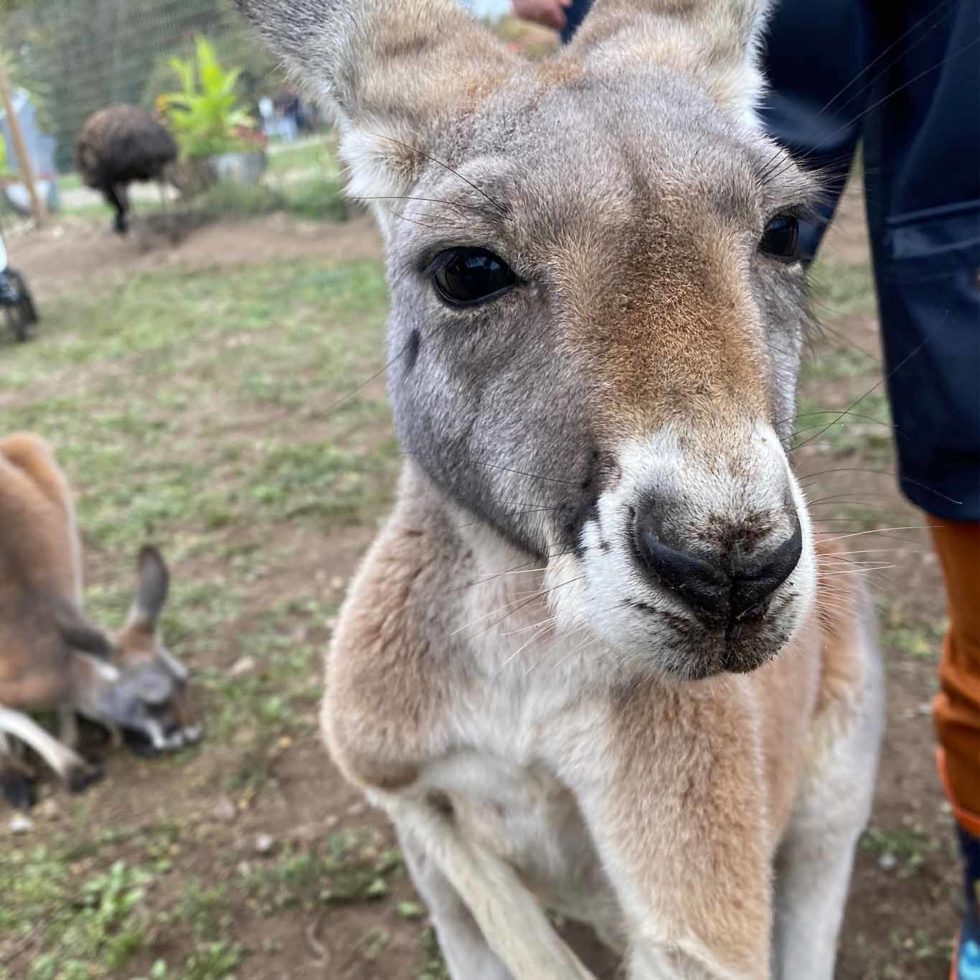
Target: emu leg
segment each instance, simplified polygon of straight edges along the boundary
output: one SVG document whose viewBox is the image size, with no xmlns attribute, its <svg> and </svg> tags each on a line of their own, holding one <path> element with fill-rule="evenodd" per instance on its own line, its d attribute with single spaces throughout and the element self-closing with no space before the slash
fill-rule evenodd
<svg viewBox="0 0 980 980">
<path fill-rule="evenodd" d="M 127 212 L 129 208 L 128 194 L 124 184 L 108 185 L 104 190 L 104 195 L 108 203 L 115 209 L 114 230 L 120 234 L 125 234 L 128 230 Z"/>
</svg>

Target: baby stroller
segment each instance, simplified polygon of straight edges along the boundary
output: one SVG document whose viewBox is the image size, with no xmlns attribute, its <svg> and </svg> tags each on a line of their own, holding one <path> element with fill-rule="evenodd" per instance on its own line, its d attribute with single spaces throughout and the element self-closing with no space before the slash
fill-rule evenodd
<svg viewBox="0 0 980 980">
<path fill-rule="evenodd" d="M 3 311 L 4 317 L 16 340 L 22 342 L 28 339 L 31 327 L 38 322 L 38 317 L 31 293 L 23 276 L 9 266 L 2 228 L 0 228 L 0 307 Z"/>
</svg>

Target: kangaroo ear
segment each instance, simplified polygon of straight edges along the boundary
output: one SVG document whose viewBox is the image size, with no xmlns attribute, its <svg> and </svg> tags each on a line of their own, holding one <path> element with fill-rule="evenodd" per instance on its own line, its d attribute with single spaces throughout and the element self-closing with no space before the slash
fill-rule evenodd
<svg viewBox="0 0 980 980">
<path fill-rule="evenodd" d="M 758 125 L 754 111 L 765 85 L 758 63 L 758 50 L 772 0 L 598 0 L 566 54 L 570 58 L 579 58 L 593 69 L 602 72 L 642 71 L 645 65 L 657 64 L 688 76 L 701 85 L 718 104 L 733 111 L 752 126 Z"/>
<path fill-rule="evenodd" d="M 136 597 L 130 616 L 130 622 L 149 628 L 154 629 L 167 598 L 169 587 L 169 570 L 160 552 L 154 546 L 146 545 L 140 551 L 138 562 L 138 585 Z"/>
<path fill-rule="evenodd" d="M 303 85 L 334 113 L 341 137 L 341 154 L 351 171 L 350 193 L 360 197 L 404 194 L 426 159 L 425 148 L 437 128 L 465 114 L 507 77 L 520 60 L 454 0 L 237 0 L 238 4 Z"/>
<path fill-rule="evenodd" d="M 62 636 L 68 645 L 78 650 L 104 658 L 109 657 L 112 651 L 112 645 L 106 634 L 93 624 L 83 619 L 70 623 L 59 624 Z"/>
<path fill-rule="evenodd" d="M 51 600 L 51 608 L 57 628 L 65 642 L 76 650 L 96 655 L 101 658 L 108 658 L 112 652 L 113 647 L 108 635 L 90 620 L 73 602 L 58 597 Z"/>
</svg>

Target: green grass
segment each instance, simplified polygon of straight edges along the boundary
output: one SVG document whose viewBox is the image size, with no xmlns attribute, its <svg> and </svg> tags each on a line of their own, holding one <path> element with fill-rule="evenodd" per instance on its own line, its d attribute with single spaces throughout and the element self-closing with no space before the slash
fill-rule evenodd
<svg viewBox="0 0 980 980">
<path fill-rule="evenodd" d="M 382 382 L 357 388 L 381 368 L 387 296 L 380 262 L 296 262 L 234 270 L 160 271 L 94 285 L 45 303 L 45 318 L 35 342 L 25 345 L 4 344 L 0 357 L 0 405 L 6 430 L 32 429 L 46 436 L 73 482 L 87 563 L 103 569 L 86 596 L 91 615 L 110 626 L 120 624 L 133 594 L 135 550 L 149 538 L 160 544 L 173 567 L 172 591 L 163 626 L 169 646 L 191 667 L 207 727 L 200 748 L 151 763 L 161 772 L 192 767 L 203 752 L 223 751 L 225 760 L 213 789 L 247 805 L 274 783 L 274 761 L 290 739 L 314 736 L 324 650 L 337 606 L 311 577 L 283 591 L 274 578 L 289 567 L 297 529 L 324 539 L 353 524 L 374 523 L 389 505 L 399 463 Z M 265 908 L 378 900 L 401 865 L 392 854 L 372 854 L 350 839 L 287 853 L 266 873 L 243 879 L 230 868 L 220 879 L 166 886 L 176 867 L 197 845 L 192 829 L 158 825 L 97 837 L 85 800 L 71 802 L 57 793 L 78 829 L 73 838 L 0 851 L 0 963 L 10 948 L 30 950 L 30 974 L 11 967 L 2 977 L 56 980 L 109 977 L 214 980 L 229 977 L 254 949 L 233 923 L 232 911 L 253 899 Z M 379 955 L 384 945 L 376 935 L 359 947 L 364 958 Z M 226 668 L 240 659 L 251 667 L 234 675 Z"/>
<path fill-rule="evenodd" d="M 926 620 L 909 616 L 898 603 L 889 603 L 880 610 L 880 625 L 882 645 L 888 650 L 897 652 L 912 659 L 936 664 L 939 660 L 948 623 L 944 618 Z"/>
<path fill-rule="evenodd" d="M 301 908 L 308 911 L 316 907 L 379 900 L 387 895 L 392 877 L 404 877 L 403 863 L 399 851 L 386 849 L 379 852 L 370 844 L 368 835 L 355 829 L 331 834 L 322 849 L 308 850 L 292 849 L 269 865 L 263 866 L 249 873 L 245 879 L 246 890 L 264 914 L 269 915 L 286 908 Z"/>
<path fill-rule="evenodd" d="M 803 378 L 814 382 L 829 381 L 847 381 L 851 379 L 864 379 L 873 374 L 880 368 L 878 359 L 856 347 L 847 345 L 845 341 L 828 335 L 828 341 L 805 360 L 803 367 Z M 840 346 L 832 346 L 835 340 Z"/>
<path fill-rule="evenodd" d="M 271 174 L 278 175 L 299 171 L 313 171 L 323 175 L 336 176 L 339 172 L 334 150 L 334 141 L 329 137 L 322 137 L 310 142 L 305 142 L 299 145 L 275 145 L 268 154 L 268 170 Z"/>
<path fill-rule="evenodd" d="M 202 221 L 253 217 L 279 212 L 306 220 L 323 221 L 343 221 L 348 217 L 349 207 L 342 193 L 343 185 L 339 175 L 311 173 L 296 180 L 281 180 L 249 186 L 228 182 L 220 182 L 186 202 L 173 202 L 165 207 L 159 199 L 138 200 L 133 208 L 137 215 L 158 215 L 164 212 L 189 212 Z M 70 217 L 109 221 L 114 213 L 106 203 L 101 201 L 64 207 L 58 213 Z"/>
<path fill-rule="evenodd" d="M 449 974 L 440 952 L 434 930 L 430 927 L 424 931 L 420 939 L 418 952 L 419 968 L 418 980 L 449 980 Z"/>
<path fill-rule="evenodd" d="M 80 175 L 76 172 L 72 172 L 58 175 L 58 184 L 61 191 L 73 190 L 83 186 Z"/>
<path fill-rule="evenodd" d="M 847 263 L 822 255 L 814 264 L 811 276 L 812 294 L 822 319 L 828 319 L 848 315 L 874 312 L 875 306 L 875 296 L 871 270 L 867 265 Z"/>
<path fill-rule="evenodd" d="M 927 855 L 936 850 L 938 845 L 919 829 L 889 829 L 870 827 L 861 838 L 859 846 L 860 850 L 877 856 L 882 866 L 892 870 L 902 879 L 918 874 L 925 862 Z"/>
<path fill-rule="evenodd" d="M 352 521 L 384 501 L 396 448 L 387 435 L 374 445 L 350 431 L 374 424 L 383 428 L 389 418 L 383 398 L 359 392 L 332 413 L 329 407 L 378 366 L 386 295 L 381 270 L 374 262 L 335 267 L 299 262 L 288 267 L 262 266 L 236 273 L 174 271 L 133 278 L 114 290 L 49 302 L 39 342 L 7 350 L 0 368 L 0 387 L 9 396 L 4 408 L 5 427 L 38 430 L 52 443 L 75 481 L 88 490 L 78 503 L 87 541 L 100 548 L 131 546 L 179 527 L 184 534 L 205 535 L 234 523 L 306 517 L 324 526 L 338 515 Z M 261 438 L 239 431 L 239 419 L 283 405 L 295 406 L 302 422 L 325 426 L 322 437 L 308 443 L 291 416 L 262 425 Z"/>
<path fill-rule="evenodd" d="M 853 455 L 862 457 L 862 465 L 883 467 L 891 463 L 893 456 L 892 429 L 887 399 L 884 393 L 879 390 L 866 396 L 852 409 L 848 408 L 854 402 L 846 402 L 839 408 L 827 409 L 824 402 L 806 394 L 799 398 L 796 424 L 797 444 L 807 443 L 816 444 L 838 456 Z"/>
<path fill-rule="evenodd" d="M 147 888 L 154 876 L 147 870 L 116 860 L 105 873 L 97 873 L 77 881 L 68 869 L 71 853 L 67 848 L 55 849 L 40 848 L 30 851 L 15 851 L 0 858 L 0 890 L 4 895 L 4 909 L 0 916 L 0 929 L 14 929 L 29 937 L 32 930 L 41 929 L 45 950 L 34 958 L 27 974 L 28 980 L 70 980 L 103 975 L 123 967 L 143 943 L 148 924 L 144 903 Z"/>
<path fill-rule="evenodd" d="M 134 977 L 135 963 L 154 948 L 161 928 L 170 926 L 188 935 L 190 950 L 168 962 L 159 956 L 152 960 L 148 978 L 181 978 L 185 980 L 224 980 L 245 955 L 244 948 L 233 942 L 214 940 L 214 936 L 228 927 L 230 904 L 222 888 L 205 891 L 193 880 L 174 897 L 164 900 L 159 895 L 172 868 L 170 861 L 153 856 L 161 841 L 178 839 L 172 828 L 161 826 L 110 834 L 81 844 L 63 835 L 49 845 L 19 848 L 6 847 L 0 857 L 0 889 L 5 898 L 0 911 L 0 937 L 35 951 L 25 973 L 15 973 L 0 966 L 0 977 L 26 976 L 26 980 L 88 980 L 117 976 Z M 135 865 L 119 858 L 98 861 L 116 845 L 135 841 L 143 847 L 143 861 Z"/>
<path fill-rule="evenodd" d="M 248 186 L 222 181 L 192 200 L 189 206 L 193 211 L 210 218 L 245 217 L 280 212 L 309 220 L 344 221 L 348 215 L 348 206 L 342 194 L 342 181 L 337 174 L 314 174 L 294 181 Z"/>
</svg>

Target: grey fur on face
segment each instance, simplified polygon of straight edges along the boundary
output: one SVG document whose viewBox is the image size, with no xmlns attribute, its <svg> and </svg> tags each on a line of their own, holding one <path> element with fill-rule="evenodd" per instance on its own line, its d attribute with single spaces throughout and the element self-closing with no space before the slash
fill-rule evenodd
<svg viewBox="0 0 980 980">
<path fill-rule="evenodd" d="M 768 362 L 770 421 L 785 437 L 792 414 L 799 354 L 805 319 L 801 269 L 755 254 L 767 216 L 784 206 L 805 207 L 811 188 L 794 172 L 767 186 L 761 176 L 774 151 L 768 140 L 728 121 L 707 99 L 683 81 L 651 68 L 644 79 L 584 79 L 578 87 L 527 93 L 527 86 L 497 93 L 468 124 L 450 129 L 426 151 L 440 162 L 427 165 L 405 201 L 395 202 L 389 253 L 392 311 L 389 327 L 390 386 L 398 433 L 404 448 L 440 487 L 509 539 L 538 555 L 578 547 L 578 529 L 608 474 L 596 463 L 611 447 L 596 425 L 598 379 L 594 363 L 570 340 L 569 324 L 576 320 L 579 331 L 607 315 L 610 299 L 627 288 L 635 294 L 649 277 L 649 306 L 657 311 L 656 282 L 705 241 L 724 234 L 757 305 Z M 434 253 L 457 244 L 489 248 L 507 262 L 521 279 L 517 288 L 497 300 L 473 309 L 453 310 L 441 302 L 423 272 Z M 644 339 L 654 357 L 660 342 L 655 317 Z"/>
</svg>

